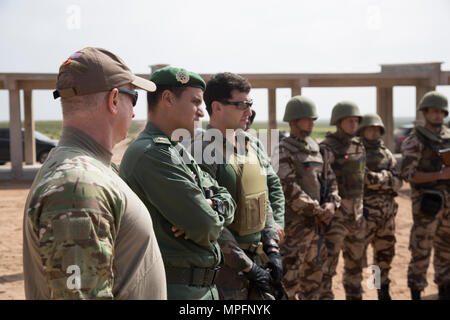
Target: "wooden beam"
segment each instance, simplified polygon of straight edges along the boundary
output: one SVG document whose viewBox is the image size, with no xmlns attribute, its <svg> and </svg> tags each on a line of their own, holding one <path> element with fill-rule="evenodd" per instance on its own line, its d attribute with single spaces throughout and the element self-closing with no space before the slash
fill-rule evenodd
<svg viewBox="0 0 450 320">
<path fill-rule="evenodd" d="M 20 105 L 20 91 L 17 89 L 10 89 L 9 92 L 10 116 L 10 147 L 11 169 L 12 177 L 16 179 L 20 178 L 23 174 L 22 159 L 23 161 L 22 140 L 21 124 Z"/>
<path fill-rule="evenodd" d="M 24 123 L 25 147 L 24 145 L 25 155 L 25 162 L 28 166 L 34 164 L 36 157 L 36 152 L 35 133 L 34 135 L 35 130 L 35 126 L 33 114 L 32 94 L 32 90 L 24 90 L 24 115 L 25 113 Z"/>
<path fill-rule="evenodd" d="M 393 153 L 395 149 L 393 133 L 394 129 L 393 108 L 393 88 L 377 87 L 377 113 L 381 118 L 383 122 L 385 129 L 385 133 L 383 137 L 384 142 L 387 148 Z"/>
</svg>

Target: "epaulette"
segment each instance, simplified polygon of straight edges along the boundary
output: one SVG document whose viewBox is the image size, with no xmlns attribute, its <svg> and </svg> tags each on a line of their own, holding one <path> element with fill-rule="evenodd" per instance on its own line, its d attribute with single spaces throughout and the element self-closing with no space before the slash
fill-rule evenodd
<svg viewBox="0 0 450 320">
<path fill-rule="evenodd" d="M 171 144 L 170 140 L 166 137 L 160 136 L 153 138 L 154 143 L 156 144 L 160 144 L 171 145 Z"/>
</svg>

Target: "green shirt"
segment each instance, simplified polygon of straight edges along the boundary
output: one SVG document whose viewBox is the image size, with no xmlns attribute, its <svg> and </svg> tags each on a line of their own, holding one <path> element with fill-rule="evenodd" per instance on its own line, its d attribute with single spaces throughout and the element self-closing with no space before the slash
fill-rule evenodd
<svg viewBox="0 0 450 320">
<path fill-rule="evenodd" d="M 155 125 L 149 122 L 139 136 L 130 145 L 125 153 L 120 166 L 120 175 L 136 193 L 148 208 L 155 226 L 155 231 L 161 251 L 165 265 L 172 267 L 213 267 L 221 264 L 221 253 L 217 240 L 224 226 L 229 225 L 233 220 L 235 207 L 235 203 L 230 194 L 206 173 L 202 171 L 195 161 L 181 144 L 173 141 Z M 211 208 L 206 199 L 206 187 L 214 192 L 213 199 L 220 199 L 223 203 L 224 212 L 220 214 Z M 171 228 L 184 229 L 187 240 L 182 236 L 175 238 Z"/>
</svg>

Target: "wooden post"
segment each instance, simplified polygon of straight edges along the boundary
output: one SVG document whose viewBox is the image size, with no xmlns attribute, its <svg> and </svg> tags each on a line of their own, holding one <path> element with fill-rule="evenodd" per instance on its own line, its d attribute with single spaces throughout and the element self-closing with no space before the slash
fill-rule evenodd
<svg viewBox="0 0 450 320">
<path fill-rule="evenodd" d="M 34 133 L 35 129 L 35 125 L 33 117 L 32 91 L 33 90 L 24 90 L 24 109 L 25 117 L 24 122 L 25 148 L 24 146 L 25 152 L 25 162 L 28 166 L 34 164 L 36 157 L 36 150 L 35 135 Z"/>
<path fill-rule="evenodd" d="M 394 152 L 395 147 L 393 133 L 394 129 L 393 112 L 393 87 L 377 87 L 377 113 L 381 118 L 384 124 L 385 129 L 385 133 L 383 137 L 384 142 L 386 146 L 390 151 Z"/>
<path fill-rule="evenodd" d="M 417 110 L 417 109 L 422 98 L 427 92 L 436 90 L 434 86 L 416 86 L 416 119 L 414 124 L 417 125 L 425 125 L 425 120 L 422 112 Z"/>
<path fill-rule="evenodd" d="M 20 93 L 19 89 L 15 88 L 16 89 L 9 89 L 10 118 L 10 149 L 11 167 L 11 171 L 13 179 L 20 178 L 23 174 L 23 170 L 22 163 L 23 159 L 22 142 L 21 122 L 20 107 Z"/>
<path fill-rule="evenodd" d="M 296 95 L 301 95 L 301 87 L 299 86 L 295 87 L 292 87 L 291 90 L 291 97 L 298 96 Z"/>
<path fill-rule="evenodd" d="M 272 151 L 272 147 L 271 142 L 272 138 L 271 133 L 271 129 L 277 129 L 276 108 L 276 88 L 269 88 L 268 91 L 268 125 L 269 123 L 268 130 L 268 149 L 267 151 L 269 156 L 271 155 Z"/>
</svg>

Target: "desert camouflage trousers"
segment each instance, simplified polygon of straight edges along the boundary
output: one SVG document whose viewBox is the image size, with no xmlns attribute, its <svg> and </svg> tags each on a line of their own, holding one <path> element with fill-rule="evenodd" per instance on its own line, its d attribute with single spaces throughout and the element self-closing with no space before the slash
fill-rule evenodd
<svg viewBox="0 0 450 320">
<path fill-rule="evenodd" d="M 388 276 L 395 253 L 395 245 L 396 241 L 395 234 L 395 217 L 399 206 L 391 195 L 373 195 L 364 198 L 364 215 L 366 219 L 366 244 L 364 256 L 364 267 L 368 267 L 367 249 L 369 245 L 372 245 L 373 251 L 373 260 L 372 264 L 379 267 L 381 272 L 380 279 L 381 286 L 390 284 Z"/>
<path fill-rule="evenodd" d="M 435 217 L 421 213 L 420 209 L 421 193 L 413 188 L 411 197 L 412 199 L 413 223 L 411 231 L 409 249 L 411 253 L 411 259 L 408 268 L 408 287 L 417 290 L 422 290 L 428 285 L 426 277 L 426 273 L 429 265 L 432 247 L 434 249 L 434 267 L 435 275 L 434 282 L 439 286 L 450 285 L 450 194 L 445 191 L 444 205 L 442 209 Z"/>
<path fill-rule="evenodd" d="M 332 279 L 336 274 L 336 269 L 338 262 L 340 252 L 342 249 L 344 261 L 344 266 L 343 283 L 347 299 L 362 299 L 362 270 L 366 231 L 366 222 L 362 214 L 362 199 L 342 199 L 341 206 L 337 211 L 333 218 L 329 229 L 325 234 L 325 239 L 328 255 L 324 265 L 322 283 L 320 297 L 321 300 L 330 300 L 334 299 L 334 295 L 332 291 Z"/>
<path fill-rule="evenodd" d="M 309 300 L 318 300 L 320 295 L 320 289 L 323 273 L 323 264 L 327 257 L 327 253 L 324 238 L 319 241 L 319 229 L 314 217 L 305 218 L 291 212 L 286 212 L 285 217 L 285 242 L 281 245 L 280 249 L 282 256 L 284 274 L 283 279 L 283 283 L 290 299 Z M 320 247 L 320 254 L 319 251 L 319 242 L 321 242 Z M 320 255 L 318 260 L 318 254 Z"/>
</svg>

